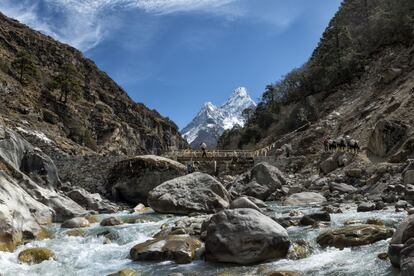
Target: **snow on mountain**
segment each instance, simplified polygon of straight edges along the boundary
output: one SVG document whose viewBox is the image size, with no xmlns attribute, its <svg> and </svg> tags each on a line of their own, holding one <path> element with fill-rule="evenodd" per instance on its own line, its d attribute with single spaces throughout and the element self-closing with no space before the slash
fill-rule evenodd
<svg viewBox="0 0 414 276">
<path fill-rule="evenodd" d="M 246 88 L 242 87 L 238 87 L 231 96 L 222 106 L 218 107 L 210 102 L 205 103 L 202 109 L 196 116 L 181 132 L 184 137 L 192 147 L 198 147 L 199 144 L 204 142 L 211 148 L 216 147 L 218 139 L 223 133 L 224 131 L 232 128 L 237 125 L 244 126 L 245 121 L 242 115 L 243 110 L 250 108 L 255 108 L 256 104 L 249 95 Z"/>
</svg>

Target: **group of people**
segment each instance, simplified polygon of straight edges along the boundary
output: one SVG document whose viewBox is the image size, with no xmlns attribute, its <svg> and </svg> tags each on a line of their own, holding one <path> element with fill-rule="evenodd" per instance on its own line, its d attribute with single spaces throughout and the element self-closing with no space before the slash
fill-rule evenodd
<svg viewBox="0 0 414 276">
<path fill-rule="evenodd" d="M 357 153 L 361 150 L 360 149 L 359 141 L 351 138 L 348 134 L 347 136 L 343 137 L 343 136 L 333 139 L 329 136 L 324 139 L 323 143 L 325 152 L 334 151 L 348 151 L 352 152 Z"/>
</svg>

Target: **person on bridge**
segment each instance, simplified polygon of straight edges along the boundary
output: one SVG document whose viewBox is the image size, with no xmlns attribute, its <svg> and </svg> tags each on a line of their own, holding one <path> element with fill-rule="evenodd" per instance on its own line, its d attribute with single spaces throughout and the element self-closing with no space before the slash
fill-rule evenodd
<svg viewBox="0 0 414 276">
<path fill-rule="evenodd" d="M 208 158 L 207 157 L 207 145 L 205 143 L 201 143 L 200 146 L 200 148 L 202 152 L 202 157 Z"/>
</svg>

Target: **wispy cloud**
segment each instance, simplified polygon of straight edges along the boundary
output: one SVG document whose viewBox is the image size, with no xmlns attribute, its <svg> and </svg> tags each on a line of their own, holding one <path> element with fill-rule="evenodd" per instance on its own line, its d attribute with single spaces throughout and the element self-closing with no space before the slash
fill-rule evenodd
<svg viewBox="0 0 414 276">
<path fill-rule="evenodd" d="M 13 17 L 37 30 L 41 31 L 59 40 L 67 43 L 81 50 L 86 51 L 93 48 L 103 40 L 107 34 L 116 30 L 119 26 L 120 19 L 111 15 L 121 10 L 128 11 L 135 9 L 141 10 L 145 12 L 157 15 L 185 12 L 196 11 L 208 13 L 218 13 L 220 8 L 237 0 L 33 0 L 24 0 L 20 1 L 10 0 L 2 0 L 0 3 L 0 10 L 9 16 Z"/>
</svg>

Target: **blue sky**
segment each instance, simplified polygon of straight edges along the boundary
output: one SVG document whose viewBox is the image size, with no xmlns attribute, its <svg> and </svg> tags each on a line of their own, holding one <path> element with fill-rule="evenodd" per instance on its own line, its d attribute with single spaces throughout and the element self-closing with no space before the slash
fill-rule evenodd
<svg viewBox="0 0 414 276">
<path fill-rule="evenodd" d="M 339 7 L 342 0 L 18 0 L 0 0 L 0 11 L 23 22 L 32 27 L 79 49 L 124 88 L 133 99 L 159 111 L 162 115 L 170 117 L 182 128 L 192 119 L 206 100 L 220 105 L 227 99 L 235 88 L 245 85 L 254 99 L 259 99 L 266 85 L 275 81 L 292 69 L 306 62 L 319 40 L 326 26 Z"/>
</svg>

